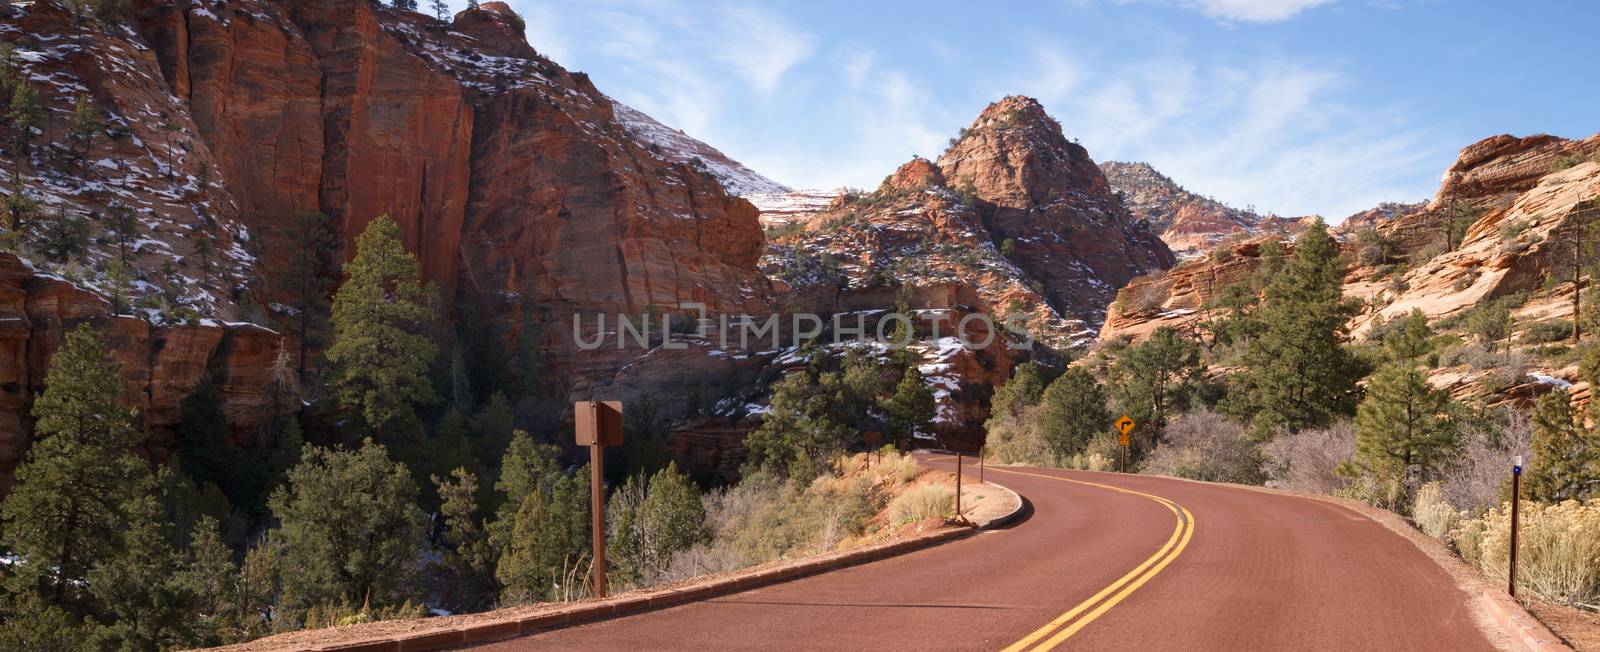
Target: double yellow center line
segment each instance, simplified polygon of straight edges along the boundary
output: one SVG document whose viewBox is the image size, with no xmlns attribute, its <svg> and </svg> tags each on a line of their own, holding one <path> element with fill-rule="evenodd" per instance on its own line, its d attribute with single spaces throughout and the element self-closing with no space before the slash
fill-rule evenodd
<svg viewBox="0 0 1600 652">
<path fill-rule="evenodd" d="M 1187 509 L 1168 499 L 1144 492 L 1103 484 L 1050 475 L 1010 469 L 990 467 L 988 471 L 1023 475 L 1088 486 L 1139 496 L 1157 502 L 1171 511 L 1177 519 L 1173 531 L 1162 546 L 1135 568 L 1098 592 L 1020 640 L 1005 648 L 1003 652 L 1038 651 L 1052 650 L 1122 601 L 1164 569 L 1183 552 L 1192 537 L 1194 529 L 1194 518 Z"/>
</svg>

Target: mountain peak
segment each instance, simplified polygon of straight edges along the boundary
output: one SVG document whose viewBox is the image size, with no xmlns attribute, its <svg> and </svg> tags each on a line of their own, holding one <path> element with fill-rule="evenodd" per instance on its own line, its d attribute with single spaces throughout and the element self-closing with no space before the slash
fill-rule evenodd
<svg viewBox="0 0 1600 652">
<path fill-rule="evenodd" d="M 906 190 L 945 185 L 945 177 L 937 166 L 931 160 L 918 156 L 899 167 L 884 183 L 885 187 L 898 190 Z"/>
</svg>

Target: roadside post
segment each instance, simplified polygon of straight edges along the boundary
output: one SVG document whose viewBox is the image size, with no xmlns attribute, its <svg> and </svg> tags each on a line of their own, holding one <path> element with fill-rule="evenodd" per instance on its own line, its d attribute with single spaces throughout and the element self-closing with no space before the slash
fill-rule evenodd
<svg viewBox="0 0 1600 652">
<path fill-rule="evenodd" d="M 985 461 L 986 454 L 985 453 L 984 447 L 980 447 L 979 456 L 980 479 L 980 483 L 986 482 L 984 475 Z"/>
<path fill-rule="evenodd" d="M 956 484 L 955 513 L 957 520 L 962 520 L 961 500 L 962 478 L 962 467 L 963 457 L 961 453 L 957 451 L 956 455 L 957 461 Z"/>
<path fill-rule="evenodd" d="M 622 445 L 622 403 L 617 401 L 579 401 L 574 404 L 576 443 L 581 446 L 588 446 L 590 451 L 593 560 L 592 577 L 594 597 L 602 598 L 606 596 L 605 520 L 604 471 L 604 447 Z"/>
<path fill-rule="evenodd" d="M 1129 433 L 1137 424 L 1127 415 L 1125 414 L 1113 423 L 1115 428 L 1119 433 L 1119 441 L 1121 449 L 1121 460 L 1119 466 L 1119 472 L 1126 473 L 1126 465 L 1128 450 L 1131 440 Z"/>
<path fill-rule="evenodd" d="M 1516 579 L 1518 546 L 1520 487 L 1520 479 L 1523 469 L 1523 457 L 1519 455 L 1514 459 L 1513 472 L 1513 484 L 1511 498 L 1511 512 L 1508 591 L 1514 599 L 1516 595 Z"/>
</svg>

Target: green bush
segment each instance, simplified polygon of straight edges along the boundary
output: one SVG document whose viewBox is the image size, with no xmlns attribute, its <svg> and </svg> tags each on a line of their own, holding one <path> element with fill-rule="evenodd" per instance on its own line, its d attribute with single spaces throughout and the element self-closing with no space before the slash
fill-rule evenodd
<svg viewBox="0 0 1600 652">
<path fill-rule="evenodd" d="M 1525 329 L 1521 338 L 1522 343 L 1531 345 L 1562 341 L 1570 338 L 1572 331 L 1572 322 L 1568 320 L 1557 320 L 1534 324 Z"/>
</svg>

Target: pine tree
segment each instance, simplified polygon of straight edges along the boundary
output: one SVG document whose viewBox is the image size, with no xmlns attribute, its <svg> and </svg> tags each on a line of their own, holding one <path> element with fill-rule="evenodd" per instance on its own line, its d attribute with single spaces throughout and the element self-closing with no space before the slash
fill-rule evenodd
<svg viewBox="0 0 1600 652">
<path fill-rule="evenodd" d="M 934 396 L 915 365 L 908 365 L 888 404 L 888 410 L 891 431 L 898 436 L 909 436 L 918 431 L 932 421 L 936 415 L 936 402 Z"/>
<path fill-rule="evenodd" d="M 65 262 L 83 255 L 88 246 L 90 226 L 86 220 L 70 216 L 63 207 L 58 206 L 50 219 L 45 221 L 39 236 L 39 247 L 47 258 L 59 262 Z"/>
<path fill-rule="evenodd" d="M 747 464 L 751 472 L 763 468 L 787 476 L 804 480 L 815 477 L 826 469 L 832 457 L 842 450 L 852 431 L 839 420 L 835 404 L 838 384 L 837 374 L 808 369 L 789 375 L 775 384 L 769 404 L 770 408 L 759 427 L 746 438 Z"/>
<path fill-rule="evenodd" d="M 7 115 L 13 131 L 12 144 L 14 152 L 20 156 L 24 156 L 28 153 L 33 130 L 43 119 L 43 112 L 38 103 L 37 95 L 31 84 L 25 81 L 20 81 L 14 85 Z"/>
<path fill-rule="evenodd" d="M 1453 404 L 1449 393 L 1429 385 L 1425 375 L 1409 364 L 1395 364 L 1382 368 L 1369 379 L 1366 398 L 1360 405 L 1355 420 L 1357 435 L 1357 461 L 1368 474 L 1391 480 L 1402 479 L 1414 469 L 1417 474 L 1414 479 L 1423 481 L 1433 478 L 1454 449 L 1456 441 L 1454 425 L 1449 417 Z"/>
<path fill-rule="evenodd" d="M 513 433 L 511 442 L 499 463 L 499 477 L 494 486 L 500 497 L 495 520 L 489 528 L 497 546 L 502 548 L 509 544 L 509 528 L 524 499 L 536 491 L 546 490 L 559 478 L 561 471 L 559 460 L 560 449 L 553 445 L 536 443 L 526 431 L 518 430 Z"/>
<path fill-rule="evenodd" d="M 1554 391 L 1541 398 L 1537 403 L 1533 414 L 1534 430 L 1531 459 L 1527 471 L 1526 483 L 1529 499 L 1553 503 L 1571 499 L 1584 500 L 1600 492 L 1600 434 L 1593 428 L 1586 427 L 1581 417 L 1572 407 L 1565 391 Z"/>
<path fill-rule="evenodd" d="M 1299 238 L 1291 259 L 1267 281 L 1260 317 L 1264 330 L 1251 341 L 1245 357 L 1246 371 L 1240 375 L 1223 408 L 1237 418 L 1250 422 L 1255 436 L 1265 438 L 1278 428 L 1300 429 L 1324 425 L 1339 416 L 1350 414 L 1355 409 L 1356 383 L 1362 371 L 1358 362 L 1340 345 L 1353 307 L 1342 295 L 1343 260 L 1325 225 L 1318 222 Z"/>
<path fill-rule="evenodd" d="M 334 370 L 328 386 L 341 407 L 362 419 L 376 433 L 386 439 L 414 434 L 420 425 L 416 408 L 437 400 L 427 374 L 438 349 L 427 333 L 433 288 L 422 284 L 418 262 L 402 245 L 399 226 L 384 215 L 374 220 L 357 240 L 357 254 L 345 268 L 346 279 L 337 292 L 332 306 L 333 342 L 325 353 Z"/>
<path fill-rule="evenodd" d="M 639 508 L 639 518 L 644 539 L 642 566 L 646 569 L 649 577 L 656 577 L 667 571 L 674 554 L 707 540 L 709 536 L 705 523 L 706 513 L 699 492 L 687 476 L 679 472 L 675 462 L 671 462 L 650 478 L 646 496 Z"/>
<path fill-rule="evenodd" d="M 1195 385 L 1202 371 L 1199 347 L 1171 327 L 1162 327 L 1155 330 L 1148 339 L 1127 349 L 1118 359 L 1111 372 L 1115 380 L 1114 395 L 1136 422 L 1145 426 L 1140 432 L 1149 433 L 1161 432 L 1171 412 L 1186 409 L 1196 389 Z"/>
<path fill-rule="evenodd" d="M 416 559 L 425 536 L 425 518 L 416 505 L 417 489 L 407 468 L 391 460 L 384 446 L 367 439 L 358 450 L 336 450 L 307 446 L 299 465 L 289 472 L 286 484 L 277 489 L 268 504 L 280 525 L 282 596 L 279 606 L 292 616 L 302 617 L 310 609 L 342 606 L 380 608 L 395 607 L 416 597 Z"/>
<path fill-rule="evenodd" d="M 287 247 L 291 262 L 278 276 L 274 294 L 285 298 L 290 309 L 281 316 L 297 344 L 295 367 L 301 382 L 305 382 L 310 353 L 325 343 L 329 325 L 330 295 L 338 274 L 335 250 L 336 240 L 326 215 L 316 212 L 298 214 Z"/>
<path fill-rule="evenodd" d="M 1478 218 L 1483 211 L 1465 200 L 1457 199 L 1448 204 L 1440 215 L 1440 226 L 1445 246 L 1447 251 L 1453 251 L 1460 246 L 1467 230 Z"/>
<path fill-rule="evenodd" d="M 120 405 L 121 380 L 99 337 L 85 324 L 70 332 L 61 348 L 52 357 L 43 392 L 34 403 L 36 440 L 16 472 L 13 489 L 0 506 L 0 544 L 17 558 L 4 582 L 8 610 L 20 604 L 25 612 L 18 622 L 26 624 L 103 615 L 102 605 L 87 588 L 89 577 L 141 545 L 149 514 L 137 511 L 138 500 L 153 492 L 153 481 L 145 463 L 127 453 L 143 439 L 134 426 L 131 412 Z"/>
<path fill-rule="evenodd" d="M 97 566 L 88 575 L 88 586 L 102 608 L 94 638 L 103 649 L 161 650 L 191 647 L 200 638 L 194 622 L 194 610 L 198 603 L 197 597 L 182 580 L 183 558 L 169 543 L 170 524 L 164 521 L 160 504 L 152 493 L 130 498 L 124 508 L 128 514 L 127 528 L 121 533 L 118 553 L 105 563 Z"/>
<path fill-rule="evenodd" d="M 119 200 L 113 200 L 108 203 L 101 216 L 101 221 L 118 248 L 118 260 L 125 266 L 129 264 L 129 247 L 139 238 L 138 223 L 134 210 L 127 204 Z"/>
<path fill-rule="evenodd" d="M 0 206 L 4 209 L 4 220 L 0 224 L 13 231 L 21 231 L 38 218 L 41 211 L 38 203 L 32 199 L 25 186 L 22 185 L 20 175 L 14 177 L 12 188 Z"/>
<path fill-rule="evenodd" d="M 72 160 L 81 164 L 91 153 L 96 137 L 105 128 L 87 95 L 79 95 L 76 100 L 73 117 L 68 126 L 67 139 Z"/>
<path fill-rule="evenodd" d="M 1415 361 L 1431 352 L 1432 348 L 1431 340 L 1434 334 L 1427 322 L 1426 316 L 1419 309 L 1415 309 L 1404 318 L 1401 326 L 1383 338 L 1383 347 L 1389 361 L 1398 363 Z"/>
<path fill-rule="evenodd" d="M 1500 341 L 1510 337 L 1515 323 L 1510 308 L 1502 301 L 1495 301 L 1475 308 L 1467 315 L 1466 328 L 1489 353 L 1495 352 Z M 1507 347 L 1509 355 L 1510 343 Z"/>
<path fill-rule="evenodd" d="M 443 551 L 435 565 L 443 590 L 445 603 L 454 611 L 477 611 L 491 606 L 499 588 L 494 576 L 495 564 L 497 556 L 478 513 L 477 495 L 479 490 L 477 476 L 463 468 L 456 468 L 446 480 L 434 475 L 432 479 L 442 500 L 439 514 L 444 526 Z"/>
<path fill-rule="evenodd" d="M 1102 387 L 1088 371 L 1077 367 L 1070 367 L 1044 390 L 1040 403 L 1040 423 L 1041 435 L 1058 461 L 1079 453 L 1098 435 L 1110 431 L 1111 417 L 1106 408 L 1106 398 Z"/>
<path fill-rule="evenodd" d="M 431 7 L 434 11 L 437 18 L 441 23 L 448 22 L 450 16 L 448 3 L 444 0 L 430 0 Z"/>
<path fill-rule="evenodd" d="M 990 421 L 1005 418 L 1020 418 L 1024 410 L 1038 403 L 1045 388 L 1043 375 L 1038 365 L 1032 362 L 1027 362 L 1016 366 L 1009 381 L 995 390 L 991 400 Z"/>
<path fill-rule="evenodd" d="M 200 518 L 191 530 L 187 562 L 177 577 L 195 598 L 195 626 L 198 642 L 201 646 L 216 646 L 248 639 L 260 633 L 265 622 L 259 615 L 267 606 L 264 600 L 253 599 L 242 588 L 242 579 L 232 551 L 223 540 L 218 523 L 213 517 Z"/>
<path fill-rule="evenodd" d="M 585 592 L 578 588 L 588 572 L 588 554 L 590 545 L 588 468 L 587 464 L 572 475 L 558 473 L 552 482 L 529 493 L 520 501 L 509 529 L 508 544 L 502 551 L 496 567 L 496 577 L 503 587 L 502 600 L 515 603 L 537 600 L 562 600 L 580 598 Z"/>
<path fill-rule="evenodd" d="M 1581 342 L 1585 309 L 1582 297 L 1585 276 L 1593 276 L 1600 267 L 1600 211 L 1600 200 L 1593 200 L 1577 206 L 1568 218 L 1568 226 L 1551 235 L 1559 258 L 1557 265 L 1571 286 L 1571 300 L 1574 318 L 1571 338 L 1574 347 Z"/>
</svg>

